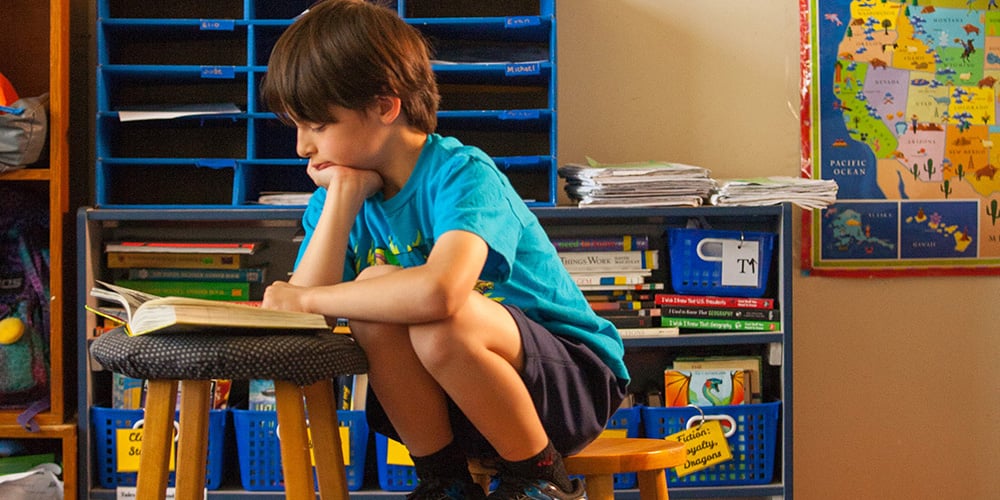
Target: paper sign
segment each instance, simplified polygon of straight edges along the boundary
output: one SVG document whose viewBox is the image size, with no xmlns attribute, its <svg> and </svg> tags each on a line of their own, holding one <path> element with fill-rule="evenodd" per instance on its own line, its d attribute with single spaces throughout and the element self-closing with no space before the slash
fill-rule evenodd
<svg viewBox="0 0 1000 500">
<path fill-rule="evenodd" d="M 685 446 L 686 454 L 686 462 L 674 468 L 679 478 L 722 462 L 732 460 L 732 454 L 719 420 L 707 420 L 701 424 L 686 430 L 675 433 L 663 439 L 680 442 Z"/>
<path fill-rule="evenodd" d="M 412 459 L 406 447 L 401 443 L 390 438 L 387 438 L 387 465 L 414 466 Z"/>
<path fill-rule="evenodd" d="M 116 450 L 117 472 L 137 472 L 139 467 L 139 461 L 141 454 L 141 449 L 143 433 L 143 429 L 122 428 L 116 430 Z M 169 465 L 169 470 L 174 470 L 175 466 L 175 458 L 176 448 L 171 446 Z"/>
<path fill-rule="evenodd" d="M 760 283 L 760 264 L 759 245 L 758 241 L 740 240 L 728 240 L 722 240 L 722 271 L 721 282 L 722 286 L 743 286 L 758 287 Z"/>
</svg>

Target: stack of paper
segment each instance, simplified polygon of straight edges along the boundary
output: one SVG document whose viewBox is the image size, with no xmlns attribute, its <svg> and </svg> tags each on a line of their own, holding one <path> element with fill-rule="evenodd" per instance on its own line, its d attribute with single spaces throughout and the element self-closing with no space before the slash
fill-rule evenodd
<svg viewBox="0 0 1000 500">
<path fill-rule="evenodd" d="M 666 162 L 639 162 L 616 164 L 601 164 L 588 157 L 588 165 L 568 164 L 559 168 L 559 175 L 567 180 L 565 189 L 569 197 L 577 202 L 580 207 L 638 207 L 661 206 L 700 206 L 710 197 L 718 183 L 709 177 L 710 171 L 702 167 Z"/>
<path fill-rule="evenodd" d="M 716 194 L 711 196 L 711 204 L 723 206 L 750 206 L 773 205 L 785 202 L 791 202 L 805 209 L 824 208 L 835 202 L 838 189 L 835 180 L 813 179 L 784 176 L 774 176 L 748 179 L 731 180 L 723 183 Z"/>
</svg>

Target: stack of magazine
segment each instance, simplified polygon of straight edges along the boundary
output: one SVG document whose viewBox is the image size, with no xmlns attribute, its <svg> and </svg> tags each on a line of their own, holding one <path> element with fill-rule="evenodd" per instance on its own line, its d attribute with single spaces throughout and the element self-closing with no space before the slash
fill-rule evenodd
<svg viewBox="0 0 1000 500">
<path fill-rule="evenodd" d="M 750 206 L 773 205 L 788 201 L 806 209 L 823 209 L 836 201 L 838 186 L 834 180 L 813 179 L 783 176 L 773 176 L 725 181 L 710 200 L 713 205 L 726 206 Z"/>
<path fill-rule="evenodd" d="M 601 164 L 588 157 L 588 164 L 568 164 L 559 168 L 559 175 L 567 180 L 565 188 L 569 198 L 577 202 L 580 207 L 644 207 L 699 206 L 705 203 L 718 185 L 710 176 L 710 170 L 701 167 L 669 162 L 635 162 L 615 164 Z"/>
</svg>

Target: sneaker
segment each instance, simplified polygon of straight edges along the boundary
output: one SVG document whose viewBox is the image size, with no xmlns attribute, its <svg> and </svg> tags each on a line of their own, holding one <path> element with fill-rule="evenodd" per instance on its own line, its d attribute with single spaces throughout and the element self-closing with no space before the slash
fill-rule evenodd
<svg viewBox="0 0 1000 500">
<path fill-rule="evenodd" d="M 587 499 L 583 481 L 576 478 L 572 479 L 572 491 L 564 491 L 556 485 L 543 479 L 536 479 L 532 480 L 516 477 L 505 477 L 501 474 L 499 486 L 489 495 L 489 499 L 510 500 L 547 500 L 551 499 L 562 500 Z"/>
<path fill-rule="evenodd" d="M 427 480 L 421 480 L 415 489 L 406 496 L 406 500 L 485 500 L 486 496 L 482 488 L 478 485 L 471 482 L 454 480 L 449 482 L 439 478 L 431 478 Z"/>
</svg>

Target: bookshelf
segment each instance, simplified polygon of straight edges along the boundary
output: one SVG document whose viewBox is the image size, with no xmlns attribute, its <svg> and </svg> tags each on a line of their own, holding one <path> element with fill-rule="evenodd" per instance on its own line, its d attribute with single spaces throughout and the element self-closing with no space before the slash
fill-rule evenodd
<svg viewBox="0 0 1000 500">
<path fill-rule="evenodd" d="M 314 187 L 305 173 L 305 161 L 295 156 L 295 132 L 263 108 L 258 96 L 271 48 L 295 17 L 315 0 L 230 0 L 214 2 L 164 2 L 157 0 L 98 0 L 97 5 L 97 59 L 95 204 L 105 208 L 144 207 L 231 208 L 252 207 L 262 192 L 279 191 L 309 192 Z M 509 177 L 521 196 L 532 206 L 556 205 L 556 62 L 554 0 L 521 0 L 506 2 L 467 2 L 424 0 L 398 0 L 391 3 L 403 19 L 422 32 L 436 51 L 434 66 L 442 94 L 438 131 L 483 148 Z M 122 112 L 138 109 L 167 109 L 204 104 L 236 106 L 234 111 L 167 120 L 121 121 Z"/>
<path fill-rule="evenodd" d="M 767 361 L 763 370 L 765 399 L 780 402 L 774 477 L 770 483 L 744 486 L 671 486 L 670 493 L 675 498 L 792 497 L 792 400 L 791 205 L 772 207 L 712 207 L 656 209 L 584 209 L 564 207 L 533 208 L 550 235 L 605 235 L 646 232 L 655 246 L 664 248 L 664 230 L 669 227 L 683 227 L 689 219 L 699 219 L 718 229 L 765 231 L 776 234 L 771 271 L 766 294 L 779 302 L 782 325 L 781 331 L 732 333 L 710 332 L 662 338 L 626 338 L 626 359 L 633 377 L 633 389 L 640 390 L 662 384 L 663 368 L 680 355 L 728 354 L 758 354 Z M 301 208 L 210 210 L 81 209 L 77 215 L 77 239 L 82 242 L 77 257 L 79 303 L 95 304 L 87 295 L 95 278 L 108 278 L 110 271 L 102 261 L 104 242 L 122 239 L 204 237 L 265 240 L 265 249 L 254 258 L 269 262 L 268 275 L 275 280 L 292 266 L 296 252 Z M 83 368 L 78 382 L 82 488 L 92 498 L 115 498 L 115 489 L 100 487 L 95 480 L 96 468 L 90 408 L 106 405 L 110 397 L 110 375 L 91 364 L 86 353 L 96 320 L 81 310 L 78 319 L 78 364 Z M 219 489 L 209 491 L 208 497 L 214 500 L 236 498 L 283 498 L 282 492 L 246 492 L 236 479 L 237 463 L 225 463 L 226 480 Z M 377 477 L 365 477 L 366 488 L 352 493 L 352 498 L 402 498 L 404 493 L 377 490 Z M 617 492 L 619 498 L 639 498 L 636 489 Z"/>
<path fill-rule="evenodd" d="M 41 428 L 36 432 L 25 430 L 16 419 L 23 409 L 0 409 L 0 439 L 28 440 L 42 442 L 47 451 L 56 453 L 62 465 L 64 486 L 67 497 L 75 496 L 77 485 L 77 439 L 76 426 L 71 416 L 75 406 L 72 400 L 73 394 L 65 391 L 66 373 L 72 373 L 73 367 L 65 362 L 76 358 L 64 355 L 64 351 L 72 352 L 74 344 L 71 333 L 64 330 L 67 302 L 64 288 L 65 226 L 69 203 L 69 147 L 67 137 L 69 114 L 69 0 L 51 0 L 46 3 L 19 1 L 3 3 L 4 13 L 0 20 L 0 58 L 4 61 L 3 72 L 11 81 L 21 97 L 31 97 L 49 93 L 49 139 L 46 156 L 26 168 L 0 174 L 0 184 L 48 199 L 51 310 L 49 340 L 50 386 L 49 393 L 50 407 L 34 418 Z"/>
</svg>

